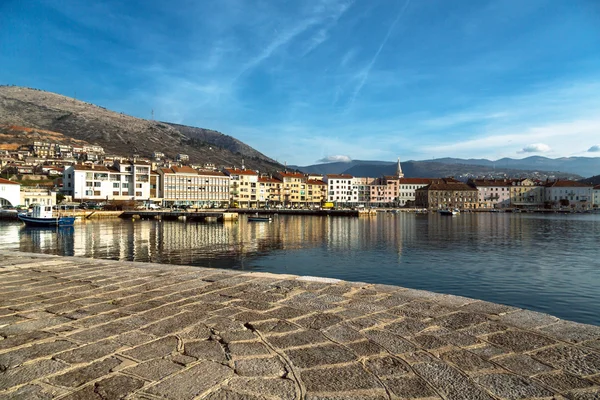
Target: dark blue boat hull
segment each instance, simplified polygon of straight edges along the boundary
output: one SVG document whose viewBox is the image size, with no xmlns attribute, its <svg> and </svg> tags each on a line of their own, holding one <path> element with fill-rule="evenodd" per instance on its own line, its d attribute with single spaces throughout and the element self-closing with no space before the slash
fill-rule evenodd
<svg viewBox="0 0 600 400">
<path fill-rule="evenodd" d="M 19 214 L 18 218 L 28 226 L 47 226 L 70 226 L 74 225 L 76 217 L 69 217 L 43 218 L 37 218 L 28 216 L 23 214 Z"/>
</svg>

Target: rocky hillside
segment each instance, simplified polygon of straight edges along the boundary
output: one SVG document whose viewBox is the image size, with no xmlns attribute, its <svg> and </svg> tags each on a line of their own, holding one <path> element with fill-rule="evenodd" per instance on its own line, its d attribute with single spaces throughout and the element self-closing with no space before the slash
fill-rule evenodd
<svg viewBox="0 0 600 400">
<path fill-rule="evenodd" d="M 211 130 L 142 119 L 111 111 L 99 106 L 45 91 L 14 86 L 0 86 L 0 149 L 11 149 L 35 140 L 47 140 L 55 142 L 77 144 L 87 143 L 101 145 L 108 154 L 128 156 L 135 153 L 144 156 L 150 156 L 153 151 L 161 151 L 171 158 L 178 153 L 188 154 L 192 163 L 204 163 L 211 162 L 219 166 L 240 166 L 243 157 L 248 168 L 270 171 L 282 168 L 280 164 L 233 137 Z"/>
</svg>

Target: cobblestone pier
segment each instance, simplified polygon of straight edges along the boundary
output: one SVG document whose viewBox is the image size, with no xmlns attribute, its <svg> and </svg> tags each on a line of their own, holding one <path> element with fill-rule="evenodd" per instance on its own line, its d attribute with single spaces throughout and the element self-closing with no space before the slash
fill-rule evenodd
<svg viewBox="0 0 600 400">
<path fill-rule="evenodd" d="M 0 399 L 8 399 L 242 399 L 505 399 L 538 398 L 600 399 L 600 327 L 569 322 L 547 315 L 483 301 L 397 287 L 313 278 L 178 266 L 52 256 L 0 250 Z"/>
</svg>

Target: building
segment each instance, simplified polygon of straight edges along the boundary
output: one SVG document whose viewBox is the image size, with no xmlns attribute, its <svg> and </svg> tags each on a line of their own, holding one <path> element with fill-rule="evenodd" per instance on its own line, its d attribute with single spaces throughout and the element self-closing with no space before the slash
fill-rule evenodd
<svg viewBox="0 0 600 400">
<path fill-rule="evenodd" d="M 513 185 L 513 181 L 506 179 L 472 179 L 467 183 L 478 190 L 478 199 L 479 207 L 485 209 L 498 209 L 511 207 L 511 189 Z"/>
<path fill-rule="evenodd" d="M 329 174 L 324 176 L 323 182 L 327 184 L 327 202 L 333 202 L 337 205 L 347 204 L 352 202 L 353 194 L 353 176 L 346 174 Z"/>
<path fill-rule="evenodd" d="M 416 190 L 432 183 L 432 179 L 428 178 L 405 178 L 403 177 L 398 180 L 399 189 L 398 187 L 398 205 L 401 207 L 414 207 L 416 198 Z"/>
<path fill-rule="evenodd" d="M 165 158 L 165 154 L 162 152 L 154 151 L 152 154 L 152 159 L 155 160 L 160 160 Z"/>
<path fill-rule="evenodd" d="M 33 187 L 22 187 L 20 193 L 20 204 L 27 207 L 31 206 L 35 204 L 51 206 L 56 205 L 57 202 L 56 199 L 57 192 L 47 188 Z"/>
<path fill-rule="evenodd" d="M 375 184 L 377 180 L 373 178 L 365 177 L 353 177 L 352 180 L 351 199 L 350 201 L 355 204 L 367 205 L 370 204 L 371 198 L 371 185 Z"/>
<path fill-rule="evenodd" d="M 257 193 L 258 205 L 260 207 L 264 207 L 268 208 L 282 204 L 282 187 L 283 183 L 280 179 L 268 176 L 262 176 L 258 178 L 258 189 Z"/>
<path fill-rule="evenodd" d="M 593 207 L 596 208 L 600 208 L 600 185 L 596 185 L 593 189 Z"/>
<path fill-rule="evenodd" d="M 6 179 L 0 178 L 0 207 L 11 206 L 16 206 L 20 205 L 20 184 Z"/>
<path fill-rule="evenodd" d="M 592 208 L 593 204 L 593 185 L 582 183 L 576 181 L 556 180 L 557 181 L 547 182 L 544 187 L 545 192 L 544 199 L 545 208 L 579 210 L 587 210 Z"/>
<path fill-rule="evenodd" d="M 513 180 L 512 185 L 510 188 L 510 202 L 512 207 L 525 209 L 530 208 L 534 208 L 532 209 L 543 207 L 544 203 L 544 188 L 529 178 L 519 179 Z"/>
<path fill-rule="evenodd" d="M 196 170 L 188 166 L 174 166 L 170 168 L 159 168 L 157 172 L 159 177 L 159 184 L 158 197 L 162 199 L 163 205 L 167 206 L 180 205 L 188 205 L 203 208 L 218 208 L 227 206 L 229 202 L 230 192 L 230 177 L 221 172 L 211 171 L 202 171 Z"/>
<path fill-rule="evenodd" d="M 139 161 L 115 161 L 112 167 L 94 164 L 90 165 L 79 164 L 66 168 L 63 177 L 63 192 L 76 200 L 84 201 L 91 200 L 150 200 L 150 164 Z"/>
<path fill-rule="evenodd" d="M 184 163 L 189 162 L 189 155 L 185 154 L 177 154 L 176 157 L 176 161 L 179 162 Z"/>
<path fill-rule="evenodd" d="M 306 203 L 307 190 L 306 185 L 306 178 L 302 173 L 296 172 L 277 172 L 274 176 L 282 181 L 281 191 L 283 206 L 294 208 L 300 207 Z"/>
<path fill-rule="evenodd" d="M 306 183 L 307 187 L 307 204 L 310 208 L 315 207 L 322 206 L 327 199 L 327 184 L 321 180 L 317 179 L 307 179 Z"/>
<path fill-rule="evenodd" d="M 477 208 L 478 202 L 478 190 L 462 182 L 457 181 L 451 178 L 444 178 L 442 179 L 432 179 L 432 183 L 424 187 L 417 189 L 415 195 L 416 207 L 426 208 L 435 210 L 442 209 L 473 209 Z"/>
<path fill-rule="evenodd" d="M 256 207 L 258 198 L 257 194 L 258 182 L 258 172 L 252 170 L 232 168 L 225 168 L 223 171 L 226 175 L 230 177 L 230 206 L 235 207 L 251 208 Z"/>
</svg>

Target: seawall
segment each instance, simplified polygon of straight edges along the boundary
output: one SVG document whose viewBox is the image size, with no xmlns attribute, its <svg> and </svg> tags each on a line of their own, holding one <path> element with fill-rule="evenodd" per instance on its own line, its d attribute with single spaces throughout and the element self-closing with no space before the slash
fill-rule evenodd
<svg viewBox="0 0 600 400">
<path fill-rule="evenodd" d="M 0 251 L 0 398 L 120 399 L 168 399 L 393 399 L 397 398 L 492 399 L 545 398 L 596 399 L 600 396 L 600 327 L 561 320 L 549 315 L 473 299 L 398 287 L 328 279 L 168 265 L 79 258 Z"/>
</svg>

